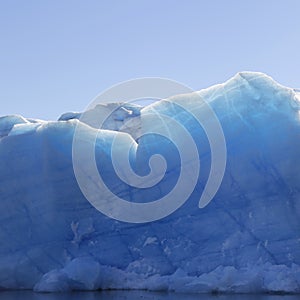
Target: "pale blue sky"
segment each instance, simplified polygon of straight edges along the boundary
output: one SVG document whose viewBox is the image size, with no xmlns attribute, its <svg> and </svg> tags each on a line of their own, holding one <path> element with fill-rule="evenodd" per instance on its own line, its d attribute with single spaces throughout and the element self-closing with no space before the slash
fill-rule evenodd
<svg viewBox="0 0 300 300">
<path fill-rule="evenodd" d="M 226 80 L 237 72 L 244 70 L 265 72 L 284 85 L 300 88 L 300 0 L 253 0 L 249 1 L 233 0 L 222 1 L 160 0 L 143 1 L 119 0 L 89 0 L 85 1 L 67 0 L 0 0 L 0 92 L 1 104 L 0 115 L 17 113 L 27 117 L 55 119 L 65 111 L 81 111 L 100 92 L 121 81 L 144 76 L 166 77 L 184 83 L 197 90 Z"/>
</svg>

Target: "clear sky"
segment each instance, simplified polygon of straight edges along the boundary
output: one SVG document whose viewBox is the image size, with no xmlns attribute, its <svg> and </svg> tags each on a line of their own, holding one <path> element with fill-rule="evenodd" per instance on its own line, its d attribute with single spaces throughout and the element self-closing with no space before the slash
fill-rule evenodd
<svg viewBox="0 0 300 300">
<path fill-rule="evenodd" d="M 135 0 L 88 0 L 84 1 L 70 0 L 0 0 L 0 96 L 1 102 L 0 115 L 13 114 L 21 114 L 27 117 L 50 119 L 57 119 L 62 112 L 83 110 L 98 93 L 118 82 L 134 78 L 153 76 L 174 79 L 198 90 L 226 80 L 239 71 L 247 70 L 265 72 L 284 85 L 300 88 L 300 0 L 225 0 L 194 0 Z"/>
</svg>

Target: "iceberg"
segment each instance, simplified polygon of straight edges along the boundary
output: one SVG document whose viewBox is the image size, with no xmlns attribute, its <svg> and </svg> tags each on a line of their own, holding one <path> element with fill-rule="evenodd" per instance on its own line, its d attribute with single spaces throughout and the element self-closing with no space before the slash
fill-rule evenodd
<svg viewBox="0 0 300 300">
<path fill-rule="evenodd" d="M 114 111 L 99 130 L 91 124 L 85 124 L 81 113 L 65 113 L 56 121 L 34 120 L 15 115 L 0 117 L 0 289 L 32 289 L 38 292 L 109 289 L 139 289 L 205 293 L 212 292 L 256 293 L 263 292 L 300 293 L 300 94 L 298 90 L 284 87 L 265 74 L 252 72 L 241 72 L 226 82 L 191 94 L 178 95 L 166 101 L 158 101 L 145 107 L 126 103 L 101 104 L 88 111 L 89 119 L 95 118 L 113 107 Z M 159 127 L 158 123 L 145 123 L 145 116 L 154 111 L 163 113 L 183 124 L 193 139 L 199 151 L 201 175 L 195 180 L 195 188 L 184 203 L 170 214 L 156 221 L 131 223 L 118 220 L 99 212 L 85 196 L 79 185 L 73 168 L 72 151 L 75 129 L 82 128 L 82 145 L 95 141 L 95 160 L 107 187 L 121 198 L 130 203 L 142 204 L 157 200 L 169 193 L 180 177 L 180 154 L 173 143 L 161 136 L 141 136 L 144 128 Z M 209 142 L 204 131 L 186 111 L 172 104 L 177 98 L 189 107 L 198 106 L 196 94 L 209 104 L 220 122 L 225 137 L 227 158 L 222 182 L 213 199 L 204 208 L 199 208 L 199 199 L 209 176 L 212 159 Z M 115 173 L 111 155 L 112 144 L 117 136 L 124 147 L 117 151 L 116 156 L 129 155 L 131 167 L 137 174 L 145 176 L 150 172 L 149 160 L 153 153 L 165 158 L 165 178 L 160 178 L 155 185 L 139 189 L 125 182 L 126 175 Z M 180 134 L 171 130 L 170 134 L 175 137 Z M 85 164 L 84 152 L 80 161 Z M 103 194 L 104 201 L 111 201 Z M 185 180 L 193 180 L 192 175 Z"/>
</svg>

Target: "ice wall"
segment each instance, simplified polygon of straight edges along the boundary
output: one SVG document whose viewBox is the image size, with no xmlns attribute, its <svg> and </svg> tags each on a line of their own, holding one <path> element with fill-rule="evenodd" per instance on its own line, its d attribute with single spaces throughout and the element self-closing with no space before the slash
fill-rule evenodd
<svg viewBox="0 0 300 300">
<path fill-rule="evenodd" d="M 101 288 L 167 290 L 199 292 L 223 291 L 228 292 L 300 292 L 300 97 L 297 91 L 281 86 L 264 74 L 242 72 L 225 83 L 198 92 L 212 107 L 219 119 L 225 135 L 227 150 L 227 165 L 221 187 L 209 205 L 202 209 L 198 209 L 198 201 L 208 176 L 211 161 L 208 141 L 203 131 L 186 112 L 176 109 L 168 103 L 161 101 L 144 108 L 123 106 L 114 113 L 105 125 L 107 130 L 101 131 L 96 141 L 96 159 L 103 169 L 107 185 L 126 200 L 135 202 L 150 201 L 169 191 L 176 182 L 178 174 L 177 162 L 178 154 L 171 143 L 161 138 L 139 138 L 139 146 L 144 156 L 135 164 L 139 172 L 145 171 L 145 160 L 153 153 L 159 153 L 165 156 L 168 166 L 167 179 L 151 189 L 139 191 L 121 182 L 111 168 L 110 153 L 111 139 L 120 131 L 130 134 L 135 138 L 142 125 L 143 115 L 154 107 L 157 111 L 166 111 L 183 123 L 190 132 L 200 149 L 201 171 L 195 190 L 185 204 L 174 213 L 159 221 L 143 224 L 130 224 L 111 219 L 97 211 L 82 195 L 75 178 L 72 165 L 72 140 L 76 126 L 85 126 L 87 133 L 82 142 L 90 142 L 89 130 L 96 130 L 79 122 L 80 114 L 70 113 L 63 115 L 58 122 L 48 122 L 28 120 L 20 116 L 7 116 L 0 119 L 0 287 L 4 289 L 33 289 L 40 291 L 91 290 Z M 195 105 L 192 95 L 179 95 L 188 103 Z M 98 112 L 106 108 L 101 105 L 95 108 Z"/>
</svg>

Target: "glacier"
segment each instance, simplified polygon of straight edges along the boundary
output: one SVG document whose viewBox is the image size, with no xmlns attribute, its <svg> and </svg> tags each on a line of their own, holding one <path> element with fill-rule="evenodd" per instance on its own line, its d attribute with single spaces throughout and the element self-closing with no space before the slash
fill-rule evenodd
<svg viewBox="0 0 300 300">
<path fill-rule="evenodd" d="M 90 133 L 96 129 L 80 120 L 81 113 L 65 113 L 56 121 L 34 120 L 15 115 L 0 117 L 0 289 L 32 289 L 38 292 L 108 289 L 131 289 L 164 290 L 180 292 L 219 292 L 250 293 L 269 292 L 300 293 L 300 91 L 282 86 L 265 74 L 252 72 L 241 72 L 226 82 L 197 92 L 212 108 L 220 121 L 226 141 L 227 159 L 224 177 L 217 194 L 206 207 L 199 209 L 198 202 L 210 170 L 211 159 L 208 142 L 205 133 L 187 113 L 163 101 L 159 101 L 146 107 L 125 103 L 117 103 L 98 105 L 88 113 L 93 117 L 112 106 L 117 109 L 107 120 L 96 139 L 96 160 L 108 187 L 126 200 L 140 203 L 154 200 L 169 192 L 178 178 L 178 153 L 173 144 L 160 137 L 140 137 L 144 115 L 153 109 L 167 113 L 184 124 L 193 137 L 200 150 L 201 172 L 194 191 L 183 205 L 172 214 L 158 221 L 138 224 L 127 223 L 112 219 L 96 210 L 81 192 L 75 177 L 72 162 L 72 143 L 76 125 L 84 128 L 83 142 L 90 142 Z M 141 150 L 140 161 L 132 163 L 138 172 L 146 174 L 150 169 L 146 162 L 151 154 L 158 153 L 165 157 L 168 168 L 165 179 L 152 188 L 138 190 L 122 182 L 112 168 L 110 153 L 111 142 L 115 135 L 122 135 L 138 141 L 138 146 Z M 176 95 L 189 105 L 197 105 L 192 94 Z"/>
</svg>

